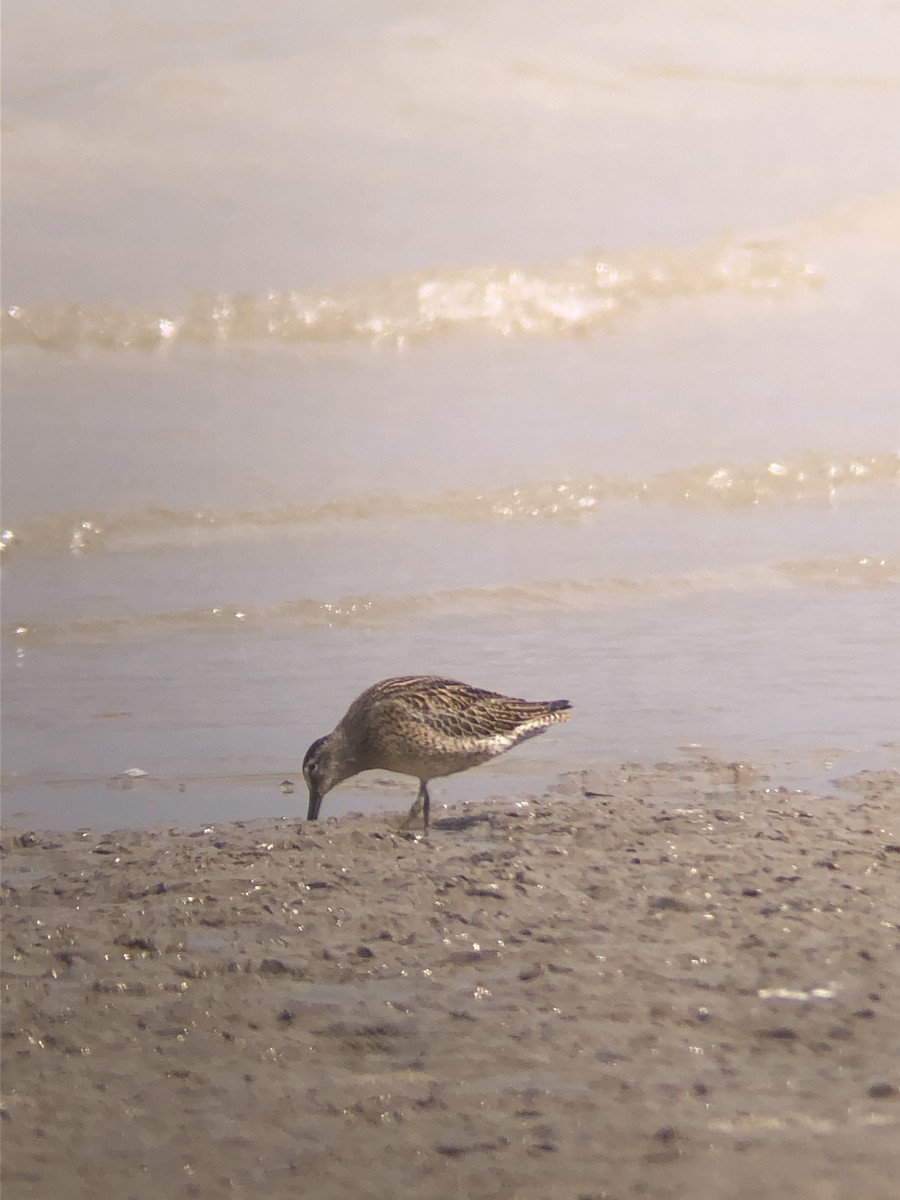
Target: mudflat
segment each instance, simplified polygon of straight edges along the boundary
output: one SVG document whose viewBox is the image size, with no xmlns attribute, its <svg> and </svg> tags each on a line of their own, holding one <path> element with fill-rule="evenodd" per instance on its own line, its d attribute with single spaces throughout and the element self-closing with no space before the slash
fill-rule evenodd
<svg viewBox="0 0 900 1200">
<path fill-rule="evenodd" d="M 834 1200 L 888 1200 L 900 1187 L 900 785 L 896 772 L 862 772 L 825 797 L 781 789 L 748 766 L 699 757 L 693 761 L 568 774 L 551 794 L 438 811 L 429 840 L 394 833 L 395 815 L 241 822 L 200 829 L 51 833 L 4 829 L 2 1150 L 4 1199 L 222 1197 L 612 1200 L 631 1196 L 740 1200 L 779 1195 Z"/>
</svg>

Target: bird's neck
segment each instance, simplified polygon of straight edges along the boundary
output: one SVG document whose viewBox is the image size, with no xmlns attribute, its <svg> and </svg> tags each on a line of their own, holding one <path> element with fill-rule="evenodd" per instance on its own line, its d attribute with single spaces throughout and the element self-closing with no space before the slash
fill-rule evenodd
<svg viewBox="0 0 900 1200">
<path fill-rule="evenodd" d="M 326 745 L 327 755 L 327 774 L 328 784 L 324 790 L 328 791 L 366 767 L 358 762 L 358 756 L 352 743 L 342 728 L 338 726 L 328 738 Z"/>
</svg>

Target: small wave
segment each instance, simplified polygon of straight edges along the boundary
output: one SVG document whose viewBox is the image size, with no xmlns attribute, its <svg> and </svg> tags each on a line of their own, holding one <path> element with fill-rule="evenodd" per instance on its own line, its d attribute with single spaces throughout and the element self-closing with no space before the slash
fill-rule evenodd
<svg viewBox="0 0 900 1200">
<path fill-rule="evenodd" d="M 224 633 L 275 626 L 315 627 L 353 626 L 372 627 L 419 618 L 478 617 L 497 615 L 580 611 L 606 606 L 668 599 L 723 590 L 738 592 L 796 587 L 841 588 L 878 588 L 900 583 L 900 559 L 862 556 L 853 558 L 797 561 L 663 577 L 602 577 L 584 580 L 540 580 L 518 586 L 458 588 L 403 596 L 347 596 L 328 601 L 302 597 L 271 607 L 231 605 L 93 619 L 3 627 L 3 634 L 21 646 L 74 641 L 101 642 L 144 639 L 181 633 L 218 631 Z"/>
<path fill-rule="evenodd" d="M 229 511 L 183 511 L 154 508 L 124 514 L 82 513 L 48 513 L 27 518 L 0 532 L 0 549 L 20 554 L 134 551 L 172 545 L 190 546 L 251 536 L 265 530 L 283 531 L 295 527 L 323 526 L 335 521 L 352 522 L 430 518 L 460 521 L 579 521 L 605 505 L 639 503 L 742 510 L 760 506 L 788 506 L 834 500 L 842 493 L 866 485 L 892 484 L 900 480 L 900 454 L 890 453 L 878 455 L 809 455 L 754 464 L 705 464 L 638 478 L 599 475 L 578 479 L 554 479 L 480 491 L 453 490 L 429 496 L 407 496 L 381 493 L 318 504 L 288 502 L 266 509 Z"/>
<path fill-rule="evenodd" d="M 146 350 L 179 343 L 227 345 L 250 342 L 365 341 L 403 343 L 466 330 L 512 335 L 552 336 L 591 331 L 608 323 L 628 307 L 648 301 L 702 295 L 724 290 L 769 295 L 822 281 L 817 268 L 784 242 L 746 240 L 682 253 L 672 250 L 624 252 L 613 255 L 589 254 L 546 268 L 506 268 L 487 266 L 437 270 L 384 278 L 322 292 L 299 290 L 271 291 L 259 295 L 201 293 L 184 303 L 148 308 L 122 308 L 60 300 L 8 306 L 2 311 L 2 336 L 9 344 L 27 344 L 54 350 L 94 347 Z"/>
</svg>

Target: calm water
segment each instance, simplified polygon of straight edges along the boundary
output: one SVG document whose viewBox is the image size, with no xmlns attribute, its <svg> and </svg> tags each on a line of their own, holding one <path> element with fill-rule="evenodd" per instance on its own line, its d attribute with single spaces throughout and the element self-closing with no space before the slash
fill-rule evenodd
<svg viewBox="0 0 900 1200">
<path fill-rule="evenodd" d="M 900 549 L 897 325 L 900 308 L 897 12 L 881 3 L 783 2 L 750 6 L 500 3 L 194 4 L 7 0 L 4 8 L 3 773 L 6 817 L 40 826 L 116 826 L 305 812 L 304 797 L 280 793 L 311 739 L 329 730 L 359 689 L 383 675 L 432 670 L 529 697 L 573 699 L 576 719 L 481 771 L 441 783 L 434 796 L 447 802 L 544 786 L 571 765 L 671 757 L 687 746 L 779 765 L 780 781 L 820 783 L 862 765 L 900 765 Z M 407 804 L 410 784 L 370 775 L 328 797 L 325 813 Z"/>
</svg>

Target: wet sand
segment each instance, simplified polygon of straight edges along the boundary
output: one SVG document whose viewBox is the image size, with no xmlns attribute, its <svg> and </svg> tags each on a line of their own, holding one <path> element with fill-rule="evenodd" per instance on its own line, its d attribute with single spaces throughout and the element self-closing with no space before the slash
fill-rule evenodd
<svg viewBox="0 0 900 1200">
<path fill-rule="evenodd" d="M 900 783 L 896 773 L 863 772 L 829 797 L 787 791 L 746 766 L 702 760 L 566 775 L 550 796 L 440 809 L 429 841 L 396 834 L 394 815 L 223 824 L 201 830 L 53 833 L 4 830 L 3 1176 L 5 1198 L 229 1196 L 614 1200 L 630 1196 L 757 1200 L 760 1196 L 869 1200 L 896 1196 L 900 1159 Z"/>
</svg>

